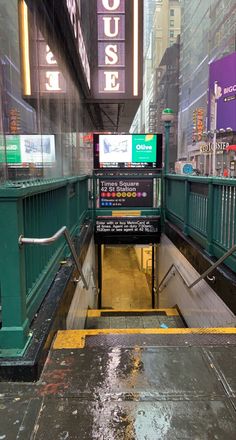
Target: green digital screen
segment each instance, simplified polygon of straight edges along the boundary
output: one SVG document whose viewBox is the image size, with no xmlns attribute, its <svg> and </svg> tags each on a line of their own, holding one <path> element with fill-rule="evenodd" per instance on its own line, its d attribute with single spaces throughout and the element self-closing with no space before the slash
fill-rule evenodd
<svg viewBox="0 0 236 440">
<path fill-rule="evenodd" d="M 156 158 L 156 137 L 155 135 L 151 135 L 147 134 L 149 135 L 133 135 L 132 138 L 132 162 L 138 163 L 147 162 L 155 162 Z"/>
<path fill-rule="evenodd" d="M 2 164 L 6 160 L 7 162 L 12 164 L 21 163 L 21 151 L 20 142 L 20 138 L 21 137 L 12 135 L 13 136 L 8 136 L 4 139 L 5 138 L 1 137 L 0 152 L 0 161 Z M 5 153 L 6 150 L 6 155 Z"/>
</svg>

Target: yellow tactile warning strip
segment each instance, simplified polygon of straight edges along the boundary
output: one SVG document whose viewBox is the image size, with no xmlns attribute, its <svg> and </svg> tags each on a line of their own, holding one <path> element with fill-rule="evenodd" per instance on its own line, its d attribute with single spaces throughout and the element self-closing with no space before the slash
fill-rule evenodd
<svg viewBox="0 0 236 440">
<path fill-rule="evenodd" d="M 137 210 L 136 211 L 132 210 L 128 211 L 112 211 L 112 216 L 116 217 L 120 217 L 135 216 L 141 216 L 141 211 Z"/>
<path fill-rule="evenodd" d="M 236 328 L 172 328 L 164 329 L 156 328 L 152 329 L 146 328 L 138 329 L 98 329 L 76 330 L 70 330 L 58 331 L 56 338 L 53 345 L 53 349 L 79 349 L 84 348 L 85 344 L 85 340 L 86 336 L 93 336 L 109 334 L 150 334 L 152 335 L 157 334 L 161 335 L 162 334 L 174 334 L 172 335 L 181 334 L 236 334 Z"/>
<path fill-rule="evenodd" d="M 100 317 L 102 312 L 103 313 L 121 313 L 123 312 L 132 314 L 133 313 L 152 313 L 165 312 L 167 316 L 179 316 L 178 310 L 174 308 L 163 308 L 161 309 L 102 309 L 96 310 L 98 309 L 92 309 L 87 311 L 87 315 L 89 318 L 94 317 Z"/>
</svg>

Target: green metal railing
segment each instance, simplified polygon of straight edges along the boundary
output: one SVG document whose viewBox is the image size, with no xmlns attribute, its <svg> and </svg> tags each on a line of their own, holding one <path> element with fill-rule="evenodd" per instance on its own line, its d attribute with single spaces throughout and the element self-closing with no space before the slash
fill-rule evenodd
<svg viewBox="0 0 236 440">
<path fill-rule="evenodd" d="M 72 178 L 56 179 L 45 181 L 10 183 L 0 187 L 0 299 L 2 327 L 0 329 L 0 350 L 10 350 L 9 354 L 21 353 L 26 346 L 29 336 L 30 325 L 60 265 L 60 261 L 68 255 L 68 248 L 62 238 L 47 246 L 19 246 L 19 236 L 43 238 L 51 236 L 63 226 L 66 226 L 71 235 L 78 235 L 81 226 L 85 220 L 89 216 L 95 220 L 97 216 L 111 216 L 116 210 L 118 215 L 121 209 L 99 208 L 96 203 L 98 186 L 94 178 L 93 207 L 89 205 L 89 178 L 85 176 Z M 167 174 L 164 178 L 164 198 L 162 202 L 165 209 L 165 219 L 173 223 L 207 250 L 209 254 L 219 259 L 236 243 L 236 179 L 197 177 L 190 177 Z M 163 214 L 160 204 L 160 186 L 161 176 L 157 175 L 156 180 L 156 186 L 153 207 L 143 209 L 137 208 L 141 215 L 150 216 Z M 224 261 L 232 270 L 236 271 L 236 252 Z M 127 212 L 126 208 L 121 210 Z"/>
<path fill-rule="evenodd" d="M 170 221 L 180 228 L 185 234 L 190 236 L 206 249 L 209 254 L 219 258 L 236 243 L 236 179 L 211 178 L 207 177 L 189 177 L 178 175 L 168 175 L 165 177 L 166 193 L 166 219 Z M 236 256 L 235 253 L 224 262 L 233 270 L 236 271 Z"/>
<path fill-rule="evenodd" d="M 56 242 L 46 246 L 37 246 L 29 245 L 25 247 L 20 247 L 18 242 L 19 236 L 32 237 L 44 237 L 51 236 L 65 224 L 72 236 L 77 234 L 88 213 L 88 176 L 73 178 L 55 179 L 44 181 L 10 183 L 0 188 L 0 229 L 1 233 L 0 262 L 0 281 L 2 326 L 0 330 L 0 349 L 14 349 L 23 350 L 27 341 L 30 324 L 59 268 L 60 262 L 68 253 L 68 248 L 62 237 Z"/>
</svg>

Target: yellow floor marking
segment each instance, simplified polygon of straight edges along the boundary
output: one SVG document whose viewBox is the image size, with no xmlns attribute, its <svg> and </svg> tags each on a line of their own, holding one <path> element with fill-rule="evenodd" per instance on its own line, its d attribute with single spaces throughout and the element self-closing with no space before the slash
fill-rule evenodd
<svg viewBox="0 0 236 440">
<path fill-rule="evenodd" d="M 100 317 L 102 312 L 108 313 L 121 313 L 123 312 L 128 313 L 126 312 L 135 313 L 144 313 L 144 314 L 148 312 L 150 313 L 161 312 L 165 312 L 167 316 L 179 316 L 177 309 L 173 308 L 164 308 L 160 309 L 99 309 L 101 310 L 93 309 L 89 309 L 87 312 L 87 316 L 90 317 Z"/>
<path fill-rule="evenodd" d="M 128 210 L 130 211 L 126 210 L 128 211 L 112 211 L 112 216 L 115 217 L 119 217 L 136 216 L 141 216 L 141 211 L 135 210 L 137 211 L 133 210 Z"/>
<path fill-rule="evenodd" d="M 85 340 L 86 336 L 92 336 L 112 334 L 128 334 L 126 335 L 135 334 L 167 334 L 165 335 L 172 334 L 200 334 L 236 334 L 236 328 L 170 328 L 166 329 L 156 328 L 152 329 L 146 328 L 138 329 L 98 329 L 76 330 L 70 330 L 58 331 L 53 347 L 55 349 L 75 349 L 84 348 L 85 344 Z"/>
</svg>

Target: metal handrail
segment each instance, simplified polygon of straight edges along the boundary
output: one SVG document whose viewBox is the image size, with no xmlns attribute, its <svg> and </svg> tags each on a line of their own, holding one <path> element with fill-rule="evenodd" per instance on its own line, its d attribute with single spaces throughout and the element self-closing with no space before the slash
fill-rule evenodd
<svg viewBox="0 0 236 440">
<path fill-rule="evenodd" d="M 64 236 L 67 242 L 79 273 L 81 277 L 84 286 L 87 291 L 88 289 L 88 285 L 86 281 L 83 273 L 82 268 L 78 259 L 76 251 L 74 246 L 69 232 L 66 226 L 64 226 L 59 230 L 52 236 L 48 238 L 27 238 L 23 237 L 23 235 L 20 236 L 18 241 L 19 245 L 28 244 L 39 244 L 43 245 L 46 244 L 50 244 L 56 241 L 62 236 Z"/>
<path fill-rule="evenodd" d="M 219 259 L 213 264 L 201 275 L 192 283 L 190 284 L 187 283 L 182 274 L 176 265 L 173 263 L 168 270 L 162 279 L 158 287 L 159 293 L 161 290 L 161 286 L 173 268 L 178 272 L 187 288 L 191 289 L 193 287 L 206 277 L 215 269 L 227 258 L 233 253 L 236 251 L 236 244 L 235 244 Z M 163 286 L 166 287 L 166 286 L 167 285 Z"/>
</svg>

